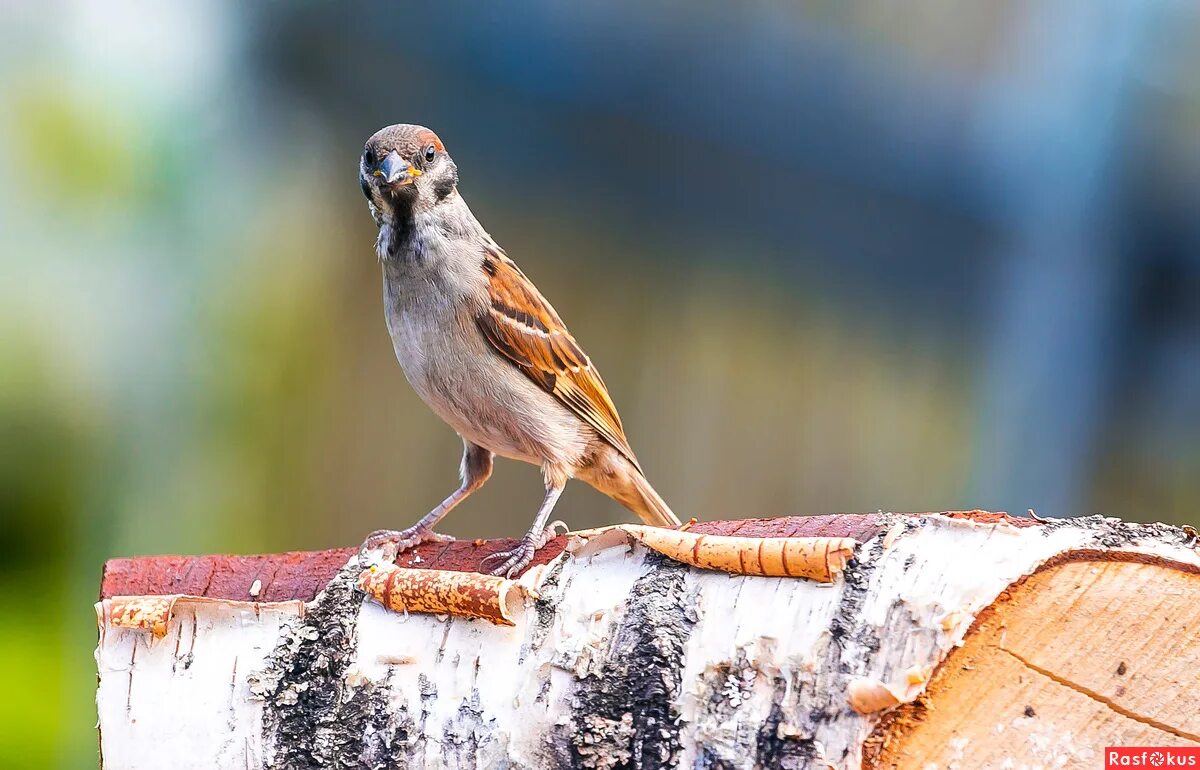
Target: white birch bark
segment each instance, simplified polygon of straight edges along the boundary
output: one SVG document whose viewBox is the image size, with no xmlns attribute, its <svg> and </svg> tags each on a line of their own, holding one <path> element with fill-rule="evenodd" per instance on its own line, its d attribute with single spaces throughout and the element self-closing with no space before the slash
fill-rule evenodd
<svg viewBox="0 0 1200 770">
<path fill-rule="evenodd" d="M 469 619 L 392 613 L 352 590 L 360 568 L 354 559 L 308 607 L 227 602 L 180 604 L 163 638 L 100 622 L 98 705 L 103 765 L 109 770 L 140 768 L 394 767 L 399 768 L 756 768 L 859 768 L 864 741 L 881 717 L 876 709 L 919 696 L 932 671 L 1001 591 L 1054 556 L 1077 549 L 1134 550 L 1200 566 L 1181 529 L 1131 525 L 1097 517 L 1022 528 L 949 519 L 879 514 L 886 530 L 860 547 L 855 562 L 832 584 L 801 579 L 737 576 L 685 567 L 638 546 L 613 548 L 588 558 L 561 556 L 541 573 L 540 598 L 528 601 L 511 628 Z"/>
</svg>

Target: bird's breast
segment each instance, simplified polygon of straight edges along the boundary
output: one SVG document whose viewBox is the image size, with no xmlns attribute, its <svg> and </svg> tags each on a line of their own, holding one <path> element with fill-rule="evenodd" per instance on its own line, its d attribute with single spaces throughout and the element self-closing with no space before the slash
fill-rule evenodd
<svg viewBox="0 0 1200 770">
<path fill-rule="evenodd" d="M 410 296 L 399 286 L 385 285 L 385 301 L 387 321 L 396 356 L 414 390 L 431 409 L 463 437 L 502 456 L 539 464 L 547 459 L 570 465 L 582 454 L 590 437 L 582 422 L 490 347 L 476 326 L 471 305 L 434 294 L 421 297 Z"/>
</svg>

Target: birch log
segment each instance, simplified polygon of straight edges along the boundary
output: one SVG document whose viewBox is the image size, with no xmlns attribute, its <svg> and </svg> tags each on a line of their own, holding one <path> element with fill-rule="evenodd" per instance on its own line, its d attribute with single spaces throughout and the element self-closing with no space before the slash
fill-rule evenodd
<svg viewBox="0 0 1200 770">
<path fill-rule="evenodd" d="M 658 554 L 631 537 L 555 539 L 519 582 L 521 601 L 510 601 L 512 585 L 503 584 L 504 625 L 483 618 L 390 611 L 359 590 L 369 584 L 382 596 L 391 565 L 374 574 L 351 550 L 255 557 L 160 557 L 109 561 L 97 607 L 100 746 L 104 768 L 839 768 L 1101 768 L 1104 746 L 1200 746 L 1200 690 L 1196 665 L 1200 646 L 1200 563 L 1193 530 L 1099 518 L 1045 521 L 971 512 L 929 515 L 884 514 L 716 522 L 694 526 L 699 536 L 849 538 L 845 556 L 823 581 L 703 570 Z M 420 585 L 406 568 L 470 571 L 507 541 L 423 545 L 397 560 L 408 590 Z M 694 544 L 702 564 L 709 546 Z"/>
</svg>

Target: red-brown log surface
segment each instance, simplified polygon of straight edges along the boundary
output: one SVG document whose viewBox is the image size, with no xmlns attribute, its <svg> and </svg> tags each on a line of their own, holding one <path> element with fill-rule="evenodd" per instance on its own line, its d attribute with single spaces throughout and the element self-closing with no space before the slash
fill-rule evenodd
<svg viewBox="0 0 1200 770">
<path fill-rule="evenodd" d="M 311 601 L 355 552 L 354 547 L 321 551 L 242 556 L 218 555 L 188 556 L 153 556 L 110 559 L 104 566 L 100 596 L 182 594 L 234 600 L 283 601 L 294 600 Z M 753 537 L 847 537 L 864 542 L 880 532 L 882 527 L 878 514 L 838 514 L 821 516 L 698 522 L 689 530 L 701 534 Z M 475 572 L 484 556 L 516 545 L 513 539 L 490 540 L 458 540 L 446 543 L 426 543 L 400 555 L 396 563 L 401 566 Z M 1037 520 L 981 511 L 950 512 L 951 516 L 987 523 L 1006 523 L 1016 526 L 1036 526 Z M 530 566 L 546 563 L 558 556 L 566 545 L 566 537 L 559 536 L 540 550 Z M 261 589 L 255 598 L 249 592 L 256 579 Z"/>
</svg>

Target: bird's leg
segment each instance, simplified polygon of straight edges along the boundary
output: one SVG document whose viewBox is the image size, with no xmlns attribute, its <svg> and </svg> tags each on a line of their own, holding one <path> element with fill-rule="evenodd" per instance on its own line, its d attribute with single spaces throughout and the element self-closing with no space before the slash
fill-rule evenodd
<svg viewBox="0 0 1200 770">
<path fill-rule="evenodd" d="M 510 577 L 520 571 L 532 560 L 537 549 L 543 546 L 547 540 L 545 536 L 548 520 L 553 509 L 566 484 L 567 474 L 545 465 L 543 469 L 546 479 L 546 493 L 533 524 L 525 535 L 513 549 L 489 555 L 483 560 L 481 567 L 492 575 Z M 494 563 L 496 567 L 488 567 Z"/>
<path fill-rule="evenodd" d="M 441 503 L 412 526 L 404 530 L 377 530 L 367 537 L 360 548 L 360 561 L 364 558 L 367 551 L 389 544 L 394 544 L 397 554 L 423 542 L 452 540 L 452 537 L 435 533 L 432 528 L 448 513 L 471 494 L 482 486 L 491 475 L 493 464 L 493 453 L 464 439 L 464 451 L 460 472 L 462 481 L 460 487 Z"/>
</svg>

